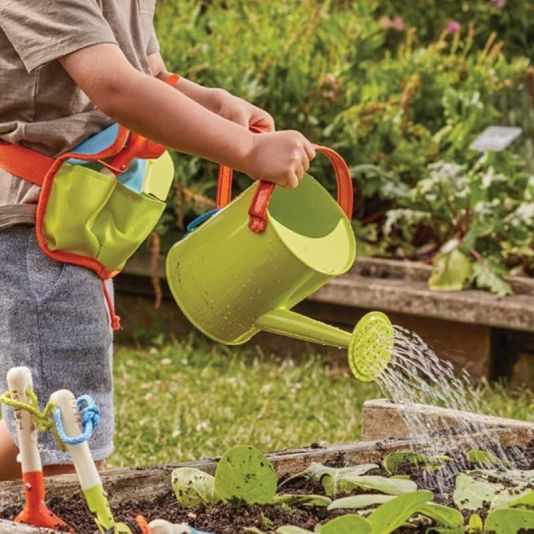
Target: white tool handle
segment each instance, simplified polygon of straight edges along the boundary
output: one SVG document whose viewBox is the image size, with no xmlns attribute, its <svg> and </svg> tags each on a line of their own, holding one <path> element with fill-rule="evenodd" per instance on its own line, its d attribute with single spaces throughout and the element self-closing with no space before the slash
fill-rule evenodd
<svg viewBox="0 0 534 534">
<path fill-rule="evenodd" d="M 78 476 L 82 490 L 86 490 L 102 483 L 90 451 L 87 441 L 76 445 L 65 445 L 70 454 Z M 61 416 L 64 430 L 66 435 L 70 437 L 77 437 L 82 433 L 80 416 L 73 393 L 67 390 L 60 390 L 53 393 L 50 399 L 55 406 L 61 410 Z"/>
<path fill-rule="evenodd" d="M 22 468 L 22 473 L 42 471 L 42 466 L 38 446 L 38 431 L 33 416 L 28 412 L 24 410 L 15 410 L 16 425 L 20 451 L 19 458 Z M 28 403 L 29 399 L 26 394 L 27 389 L 33 386 L 31 371 L 26 367 L 16 367 L 9 370 L 7 374 L 7 381 L 12 399 L 23 402 Z"/>
<path fill-rule="evenodd" d="M 188 526 L 184 524 L 173 524 L 165 520 L 157 519 L 150 522 L 149 526 L 153 534 L 190 534 L 190 530 Z"/>
</svg>

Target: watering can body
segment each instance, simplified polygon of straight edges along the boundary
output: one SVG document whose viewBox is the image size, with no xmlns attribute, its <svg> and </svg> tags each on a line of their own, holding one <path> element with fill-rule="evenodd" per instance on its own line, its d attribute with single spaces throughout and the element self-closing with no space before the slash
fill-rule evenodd
<svg viewBox="0 0 534 534">
<path fill-rule="evenodd" d="M 334 167 L 338 188 L 337 203 L 313 176 L 307 174 L 295 190 L 276 188 L 272 184 L 261 182 L 253 185 L 231 202 L 231 170 L 223 167 L 220 172 L 217 205 L 222 209 L 170 249 L 166 263 L 167 280 L 175 300 L 185 315 L 196 328 L 215 341 L 230 345 L 243 344 L 261 330 L 320 344 L 347 348 L 350 368 L 360 381 L 372 381 L 385 369 L 391 357 L 394 341 L 393 328 L 388 318 L 380 312 L 371 312 L 361 319 L 351 333 L 293 312 L 291 308 L 332 279 L 348 271 L 355 260 L 356 244 L 351 225 L 353 194 L 350 172 L 341 156 L 325 146 L 315 148 L 326 155 Z"/>
<path fill-rule="evenodd" d="M 188 319 L 201 331 L 209 337 L 224 344 L 240 344 L 246 342 L 260 330 L 266 317 L 284 319 L 284 313 L 332 279 L 349 270 L 355 260 L 355 241 L 350 222 L 344 212 L 326 190 L 311 175 L 306 175 L 297 189 L 289 190 L 278 188 L 274 191 L 269 206 L 265 230 L 261 233 L 253 233 L 248 226 L 248 209 L 259 184 L 254 184 L 222 210 L 185 238 L 173 246 L 167 258 L 167 275 L 173 296 Z"/>
</svg>

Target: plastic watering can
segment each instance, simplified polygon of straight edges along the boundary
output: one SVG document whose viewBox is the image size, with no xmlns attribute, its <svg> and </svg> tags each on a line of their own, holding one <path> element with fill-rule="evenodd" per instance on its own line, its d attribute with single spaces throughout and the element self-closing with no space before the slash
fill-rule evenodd
<svg viewBox="0 0 534 534">
<path fill-rule="evenodd" d="M 336 174 L 338 191 L 337 203 L 313 177 L 307 174 L 295 190 L 284 189 L 265 182 L 255 183 L 230 203 L 232 170 L 224 167 L 220 169 L 217 203 L 220 210 L 182 240 L 173 245 L 166 259 L 167 279 L 175 300 L 190 322 L 208 337 L 223 344 L 234 345 L 245 343 L 261 330 L 324 345 L 347 348 L 351 370 L 360 381 L 373 381 L 389 363 L 394 341 L 393 330 L 389 319 L 381 312 L 371 312 L 358 323 L 352 333 L 336 328 L 294 312 L 291 308 L 334 278 L 348 271 L 355 261 L 356 245 L 351 223 L 353 204 L 353 190 L 350 172 L 344 160 L 334 151 L 325 147 L 315 148 L 329 158 Z"/>
</svg>

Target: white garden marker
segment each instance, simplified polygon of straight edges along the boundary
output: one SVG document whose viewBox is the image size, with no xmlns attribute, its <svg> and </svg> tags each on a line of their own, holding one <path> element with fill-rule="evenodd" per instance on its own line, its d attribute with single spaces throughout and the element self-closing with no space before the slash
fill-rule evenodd
<svg viewBox="0 0 534 534">
<path fill-rule="evenodd" d="M 102 533 L 111 530 L 116 533 L 132 534 L 130 528 L 123 523 L 115 522 L 103 486 L 102 482 L 91 454 L 87 440 L 75 445 L 66 444 L 67 449 L 70 454 L 78 476 L 81 488 L 90 511 L 94 514 L 97 525 Z M 61 419 L 65 434 L 69 437 L 75 438 L 82 433 L 80 416 L 74 395 L 69 390 L 60 390 L 53 393 L 50 400 L 61 412 Z"/>
<path fill-rule="evenodd" d="M 149 529 L 148 534 L 210 534 L 198 531 L 189 526 L 185 524 L 173 524 L 165 520 L 160 519 L 156 519 L 149 523 Z"/>
<path fill-rule="evenodd" d="M 15 409 L 16 426 L 19 444 L 19 460 L 21 464 L 25 496 L 25 507 L 15 520 L 17 522 L 30 524 L 34 526 L 50 528 L 56 530 L 60 527 L 66 527 L 64 522 L 48 509 L 44 501 L 45 496 L 44 479 L 41 460 L 38 448 L 38 430 L 32 414 L 26 410 Z M 31 371 L 25 367 L 18 367 L 8 370 L 7 379 L 11 400 L 28 404 L 30 400 L 27 394 L 33 387 Z"/>
</svg>

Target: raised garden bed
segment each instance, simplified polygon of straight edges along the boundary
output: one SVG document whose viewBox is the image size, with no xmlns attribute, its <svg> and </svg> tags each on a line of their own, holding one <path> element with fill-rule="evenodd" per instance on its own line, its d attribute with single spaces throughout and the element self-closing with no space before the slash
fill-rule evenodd
<svg viewBox="0 0 534 534">
<path fill-rule="evenodd" d="M 178 505 L 171 487 L 171 474 L 177 467 L 195 467 L 213 475 L 217 465 L 217 458 L 198 462 L 133 469 L 109 470 L 102 475 L 117 520 L 126 520 L 131 526 L 136 513 L 143 513 L 150 519 L 161 517 L 177 522 L 188 521 L 198 528 L 222 534 L 246 532 L 244 526 L 254 526 L 267 533 L 270 528 L 262 517 L 269 516 L 275 526 L 294 524 L 313 530 L 313 523 L 345 514 L 347 510 L 328 511 L 323 508 L 264 506 L 242 506 L 237 508 L 227 504 L 218 504 L 208 512 L 202 507 L 189 508 Z M 390 453 L 402 451 L 425 452 L 430 444 L 405 437 L 406 433 L 395 421 L 401 420 L 407 407 L 381 401 L 371 401 L 366 404 L 364 411 L 364 431 L 378 438 L 374 440 L 326 447 L 315 445 L 305 449 L 275 453 L 269 456 L 279 478 L 286 478 L 306 470 L 315 462 L 337 467 L 377 463 L 377 469 L 369 471 L 374 475 L 384 475 L 383 460 Z M 77 481 L 73 476 L 51 477 L 48 482 L 48 497 L 54 510 L 64 514 L 66 519 L 78 525 L 77 533 L 94 532 L 94 527 L 80 497 Z M 479 418 L 477 422 L 490 431 L 503 447 L 521 447 L 525 452 L 526 463 L 523 469 L 534 469 L 534 424 L 498 418 Z M 443 438 L 441 433 L 454 428 L 469 415 L 449 410 L 445 413 L 432 407 L 414 407 L 430 419 L 439 419 L 442 429 L 432 439 L 433 451 L 437 442 L 443 440 L 443 452 L 452 456 L 464 454 L 473 442 L 473 436 L 455 435 L 453 447 L 450 438 Z M 11 517 L 21 505 L 22 494 L 19 482 L 0 484 L 0 517 Z M 282 493 L 326 493 L 317 481 L 296 479 L 283 487 Z M 0 520 L 0 533 L 36 533 L 40 530 L 15 525 L 8 521 Z M 417 476 L 403 466 L 401 473 L 410 473 L 421 489 L 430 484 L 424 476 Z M 435 499 L 450 504 L 451 495 Z M 423 530 L 409 530 L 415 533 Z M 73 516 L 68 511 L 76 511 Z"/>
</svg>

